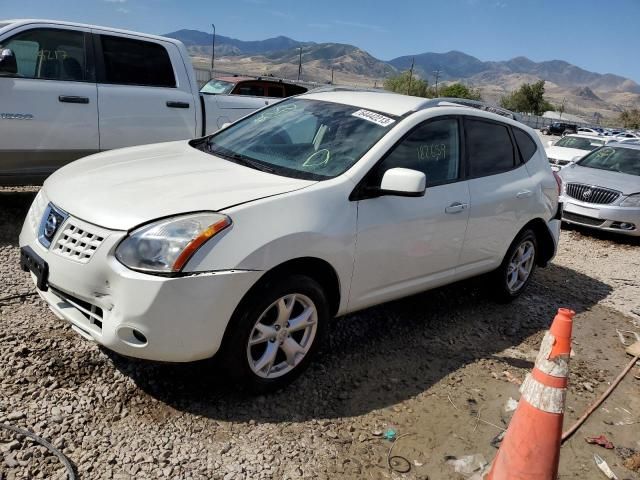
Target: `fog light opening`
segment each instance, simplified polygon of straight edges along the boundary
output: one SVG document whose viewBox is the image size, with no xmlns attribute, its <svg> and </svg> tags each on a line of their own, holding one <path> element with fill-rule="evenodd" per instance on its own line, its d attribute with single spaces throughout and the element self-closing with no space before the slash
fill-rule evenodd
<svg viewBox="0 0 640 480">
<path fill-rule="evenodd" d="M 614 222 L 612 225 L 613 228 L 616 228 L 621 229 L 627 231 L 631 231 L 635 229 L 635 224 L 626 222 Z"/>
<path fill-rule="evenodd" d="M 145 347 L 148 343 L 146 336 L 140 331 L 130 327 L 125 326 L 118 329 L 117 332 L 118 337 L 126 344 L 135 347 Z"/>
</svg>

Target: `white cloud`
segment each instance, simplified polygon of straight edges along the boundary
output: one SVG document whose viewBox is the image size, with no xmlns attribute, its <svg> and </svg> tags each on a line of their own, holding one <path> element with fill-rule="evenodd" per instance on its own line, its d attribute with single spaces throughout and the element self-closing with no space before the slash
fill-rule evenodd
<svg viewBox="0 0 640 480">
<path fill-rule="evenodd" d="M 294 15 L 290 14 L 290 13 L 279 11 L 270 11 L 270 13 L 274 16 L 285 19 L 293 20 L 295 18 Z"/>
<path fill-rule="evenodd" d="M 366 29 L 382 33 L 383 32 L 387 32 L 387 30 L 382 27 L 378 25 L 368 24 L 358 22 L 335 20 L 334 23 L 338 25 L 357 28 Z"/>
<path fill-rule="evenodd" d="M 112 3 L 125 3 L 128 1 L 126 0 L 104 0 L 105 2 Z"/>
<path fill-rule="evenodd" d="M 127 14 L 131 11 L 130 10 L 122 7 L 120 7 L 115 10 L 120 13 Z"/>
</svg>

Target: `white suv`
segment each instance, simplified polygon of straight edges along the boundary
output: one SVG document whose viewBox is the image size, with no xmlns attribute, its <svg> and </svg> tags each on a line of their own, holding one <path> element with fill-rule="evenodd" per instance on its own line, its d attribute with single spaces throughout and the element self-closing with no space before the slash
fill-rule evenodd
<svg viewBox="0 0 640 480">
<path fill-rule="evenodd" d="M 185 362 L 210 357 L 218 352 L 232 374 L 257 391 L 276 388 L 292 380 L 306 367 L 330 318 L 491 271 L 492 288 L 501 299 L 512 299 L 524 290 L 536 265 L 545 266 L 555 254 L 560 228 L 557 184 L 537 135 L 523 124 L 491 113 L 451 103 L 386 93 L 359 91 L 323 91 L 295 97 L 256 112 L 213 135 L 200 139 L 120 149 L 87 157 L 58 170 L 46 182 L 31 207 L 20 236 L 22 267 L 31 271 L 39 293 L 59 317 L 68 320 L 79 334 L 123 355 L 165 361 Z"/>
</svg>

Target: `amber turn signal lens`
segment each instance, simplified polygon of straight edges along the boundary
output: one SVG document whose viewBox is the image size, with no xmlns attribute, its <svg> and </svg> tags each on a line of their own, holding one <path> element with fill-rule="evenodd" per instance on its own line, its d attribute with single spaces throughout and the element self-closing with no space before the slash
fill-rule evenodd
<svg viewBox="0 0 640 480">
<path fill-rule="evenodd" d="M 185 247 L 172 266 L 172 270 L 176 272 L 180 271 L 186 264 L 192 256 L 205 242 L 226 228 L 231 225 L 231 220 L 226 217 L 211 225 L 204 230 Z"/>
</svg>

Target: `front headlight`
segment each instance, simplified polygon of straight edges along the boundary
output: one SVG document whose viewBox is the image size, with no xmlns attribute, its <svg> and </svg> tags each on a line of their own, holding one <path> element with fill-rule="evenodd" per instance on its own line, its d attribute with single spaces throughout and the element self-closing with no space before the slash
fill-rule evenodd
<svg viewBox="0 0 640 480">
<path fill-rule="evenodd" d="M 623 207 L 640 207 L 640 193 L 639 193 L 628 196 L 624 201 L 621 202 L 620 206 Z"/>
<path fill-rule="evenodd" d="M 130 269 L 153 273 L 172 273 L 181 271 L 193 254 L 208 240 L 232 224 L 231 219 L 225 215 L 214 213 L 198 213 L 165 219 L 146 225 L 130 233 L 118 246 L 115 253 L 117 259 Z"/>
</svg>

